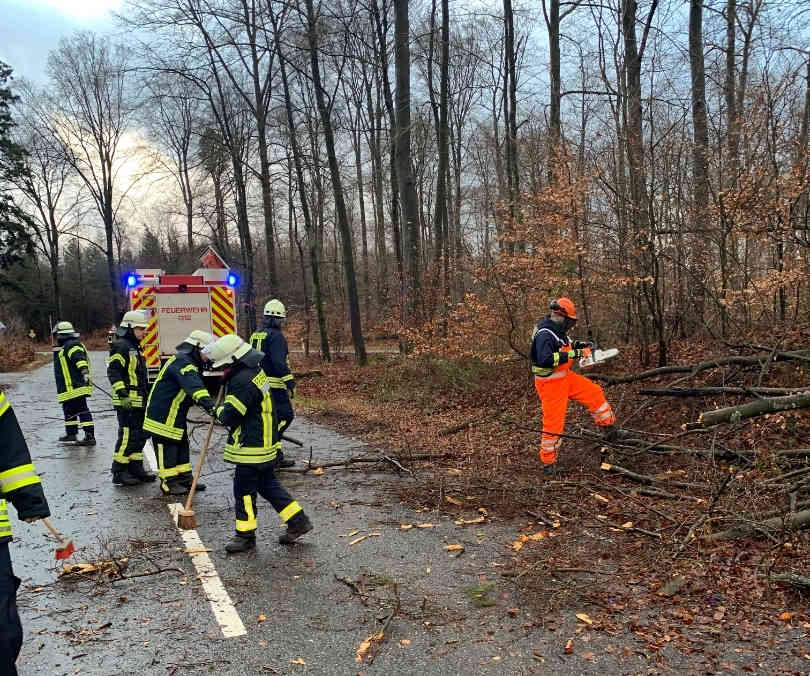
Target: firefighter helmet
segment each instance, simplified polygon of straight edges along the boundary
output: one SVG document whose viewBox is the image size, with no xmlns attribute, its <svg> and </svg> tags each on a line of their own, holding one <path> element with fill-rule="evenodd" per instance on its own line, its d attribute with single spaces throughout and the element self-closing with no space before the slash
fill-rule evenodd
<svg viewBox="0 0 810 676">
<path fill-rule="evenodd" d="M 204 348 L 203 353 L 211 360 L 213 368 L 218 368 L 237 361 L 246 355 L 251 351 L 251 346 L 235 334 L 226 334 Z"/>
<path fill-rule="evenodd" d="M 79 335 L 75 330 L 73 326 L 70 322 L 66 321 L 59 321 L 54 327 L 52 331 L 52 335 L 75 337 Z"/>
<path fill-rule="evenodd" d="M 138 310 L 131 310 L 124 314 L 120 322 L 119 326 L 125 328 L 147 328 L 149 320 L 149 316 L 145 312 Z"/>
<path fill-rule="evenodd" d="M 560 298 L 552 300 L 550 307 L 552 311 L 561 314 L 569 319 L 575 320 L 577 319 L 575 306 L 572 300 L 566 297 L 560 297 Z"/>
<path fill-rule="evenodd" d="M 277 299 L 272 299 L 265 304 L 263 312 L 264 316 L 268 316 L 282 319 L 286 319 L 286 309 L 283 303 Z"/>
<path fill-rule="evenodd" d="M 204 348 L 216 340 L 212 334 L 199 330 L 194 330 L 175 348 L 179 351 L 183 351 L 191 347 L 195 347 Z"/>
</svg>

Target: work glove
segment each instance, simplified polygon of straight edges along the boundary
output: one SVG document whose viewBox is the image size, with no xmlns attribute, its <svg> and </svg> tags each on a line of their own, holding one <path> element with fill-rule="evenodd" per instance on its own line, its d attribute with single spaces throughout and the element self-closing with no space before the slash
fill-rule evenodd
<svg viewBox="0 0 810 676">
<path fill-rule="evenodd" d="M 85 385 L 90 385 L 91 380 L 90 377 L 89 371 L 85 369 L 84 368 L 81 372 L 82 377 Z"/>
<path fill-rule="evenodd" d="M 120 405 L 119 403 L 120 408 L 124 410 L 129 411 L 133 408 L 132 400 L 128 396 L 120 396 Z"/>
<path fill-rule="evenodd" d="M 590 341 L 580 340 L 574 340 L 572 346 L 575 349 L 583 349 L 588 348 L 593 349 L 594 343 Z"/>
<path fill-rule="evenodd" d="M 209 397 L 208 397 L 200 401 L 200 407 L 204 409 L 207 414 L 213 417 L 216 417 L 215 406 L 214 401 Z"/>
</svg>

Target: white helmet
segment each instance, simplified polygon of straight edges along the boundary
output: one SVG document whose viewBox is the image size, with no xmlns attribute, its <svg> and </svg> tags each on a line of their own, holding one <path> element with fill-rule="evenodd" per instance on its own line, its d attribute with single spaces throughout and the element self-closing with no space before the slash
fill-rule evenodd
<svg viewBox="0 0 810 676">
<path fill-rule="evenodd" d="M 66 321 L 60 321 L 53 327 L 52 334 L 55 335 L 75 337 L 79 335 L 75 330 L 73 326 L 70 322 Z"/>
<path fill-rule="evenodd" d="M 267 316 L 284 319 L 286 318 L 286 309 L 283 303 L 277 299 L 272 299 L 265 304 L 263 314 Z"/>
<path fill-rule="evenodd" d="M 211 344 L 216 340 L 214 336 L 209 333 L 199 330 L 194 330 L 188 335 L 176 349 L 180 350 L 182 346 L 190 345 L 203 348 Z"/>
<path fill-rule="evenodd" d="M 203 353 L 211 360 L 213 368 L 218 368 L 236 361 L 251 351 L 251 346 L 235 334 L 226 334 L 204 348 Z"/>
<path fill-rule="evenodd" d="M 125 328 L 147 328 L 149 320 L 147 313 L 139 310 L 133 310 L 125 313 L 122 318 L 119 326 Z"/>
</svg>

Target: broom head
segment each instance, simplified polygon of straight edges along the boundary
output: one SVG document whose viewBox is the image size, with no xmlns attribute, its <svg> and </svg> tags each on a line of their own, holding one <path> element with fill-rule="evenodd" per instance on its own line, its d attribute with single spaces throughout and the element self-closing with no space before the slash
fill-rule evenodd
<svg viewBox="0 0 810 676">
<path fill-rule="evenodd" d="M 69 538 L 69 540 L 61 542 L 59 547 L 55 551 L 55 560 L 63 560 L 69 558 L 75 551 L 75 546 L 73 540 Z"/>
<path fill-rule="evenodd" d="M 195 530 L 197 526 L 195 518 L 195 512 L 192 510 L 182 510 L 178 512 L 178 519 L 177 523 L 179 528 L 183 530 Z"/>
</svg>

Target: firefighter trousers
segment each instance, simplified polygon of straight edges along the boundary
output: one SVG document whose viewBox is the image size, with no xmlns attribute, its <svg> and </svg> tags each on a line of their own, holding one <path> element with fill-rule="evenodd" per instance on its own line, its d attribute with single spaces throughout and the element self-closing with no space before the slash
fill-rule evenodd
<svg viewBox="0 0 810 676">
<path fill-rule="evenodd" d="M 76 435 L 80 429 L 84 431 L 87 438 L 94 438 L 94 425 L 92 415 L 89 409 L 86 395 L 65 401 L 62 404 L 65 422 L 66 435 Z"/>
<path fill-rule="evenodd" d="M 543 464 L 548 465 L 555 463 L 562 439 L 559 435 L 563 433 L 568 400 L 572 399 L 588 408 L 597 426 L 608 427 L 615 424 L 615 417 L 601 387 L 587 378 L 570 370 L 553 372 L 548 378 L 535 377 L 535 387 L 541 402 L 542 416 L 542 435 L 539 455 Z"/>
<path fill-rule="evenodd" d="M 271 504 L 284 523 L 292 521 L 293 525 L 305 516 L 301 506 L 283 487 L 278 480 L 273 470 L 274 462 L 269 462 L 258 466 L 244 465 L 236 465 L 233 482 L 236 516 L 235 524 L 237 535 L 243 537 L 254 537 L 258 526 L 257 509 L 257 493 Z"/>
<path fill-rule="evenodd" d="M 149 434 L 143 431 L 145 413 L 144 409 L 134 408 L 128 410 L 116 408 L 119 428 L 113 459 L 112 472 L 118 472 L 127 469 L 130 462 L 137 461 L 143 463 L 143 449 Z"/>
<path fill-rule="evenodd" d="M 190 461 L 189 440 L 185 432 L 180 440 L 174 440 L 153 434 L 152 438 L 156 456 L 161 490 L 165 493 L 169 493 L 171 484 L 181 483 L 186 484 L 192 480 L 192 466 Z"/>
<path fill-rule="evenodd" d="M 18 676 L 15 663 L 20 652 L 23 640 L 23 631 L 17 608 L 16 597 L 17 590 L 20 584 L 20 579 L 15 576 L 13 572 L 9 549 L 9 542 L 0 543 L 0 673 L 4 676 Z"/>
</svg>

